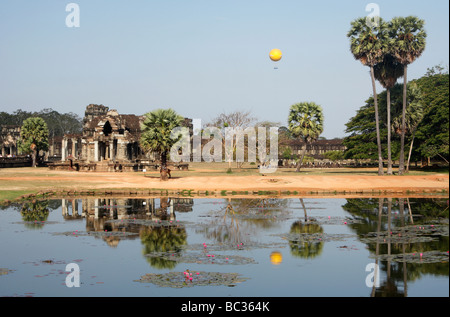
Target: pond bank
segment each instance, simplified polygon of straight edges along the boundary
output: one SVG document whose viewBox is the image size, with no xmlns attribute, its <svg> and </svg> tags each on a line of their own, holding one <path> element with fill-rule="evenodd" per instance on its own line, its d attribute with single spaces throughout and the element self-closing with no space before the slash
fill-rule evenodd
<svg viewBox="0 0 450 317">
<path fill-rule="evenodd" d="M 186 197 L 218 197 L 231 196 L 236 198 L 253 196 L 302 197 L 381 197 L 389 195 L 393 197 L 407 196 L 430 195 L 448 196 L 449 190 L 449 175 L 445 173 L 425 173 L 418 175 L 410 174 L 402 176 L 378 176 L 376 170 L 367 169 L 363 170 L 353 170 L 329 169 L 318 174 L 306 170 L 300 173 L 295 173 L 288 170 L 279 171 L 274 174 L 259 174 L 245 175 L 237 173 L 229 174 L 220 174 L 204 169 L 210 165 L 195 171 L 175 172 L 168 181 L 161 181 L 157 172 L 149 173 L 134 172 L 126 173 L 51 171 L 46 168 L 32 168 L 0 169 L 0 201 L 43 196 L 90 196 L 95 195 L 106 196 L 115 195 L 135 197 L 161 196 Z"/>
<path fill-rule="evenodd" d="M 167 196 L 178 197 L 224 197 L 243 198 L 252 196 L 265 197 L 293 198 L 298 197 L 331 197 L 335 198 L 342 197 L 350 198 L 365 197 L 428 197 L 433 194 L 442 197 L 448 197 L 449 189 L 449 176 L 445 174 L 410 176 L 325 175 L 261 176 L 211 176 L 175 177 L 166 182 L 160 181 L 157 176 L 147 177 L 140 173 L 87 173 L 59 172 L 50 174 L 40 173 L 0 176 L 2 196 L 0 200 L 11 199 L 6 193 L 16 191 L 18 194 L 15 200 L 44 197 L 57 197 L 110 196 L 145 197 Z"/>
</svg>

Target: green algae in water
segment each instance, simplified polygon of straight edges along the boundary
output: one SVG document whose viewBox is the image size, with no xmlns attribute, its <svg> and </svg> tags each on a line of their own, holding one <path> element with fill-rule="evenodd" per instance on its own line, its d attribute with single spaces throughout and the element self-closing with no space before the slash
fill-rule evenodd
<svg viewBox="0 0 450 317">
<path fill-rule="evenodd" d="M 237 273 L 204 272 L 204 271 L 189 271 L 187 272 L 170 272 L 163 274 L 149 273 L 142 276 L 139 280 L 135 280 L 135 282 L 148 283 L 154 284 L 160 287 L 181 288 L 199 286 L 227 286 L 232 287 L 239 283 L 249 280 Z"/>
</svg>

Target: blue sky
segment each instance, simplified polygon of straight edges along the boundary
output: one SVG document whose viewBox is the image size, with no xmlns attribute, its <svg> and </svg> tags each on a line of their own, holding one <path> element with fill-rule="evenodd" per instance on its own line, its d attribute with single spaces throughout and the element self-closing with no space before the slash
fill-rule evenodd
<svg viewBox="0 0 450 317">
<path fill-rule="evenodd" d="M 46 0 L 33 1 L 13 0 L 0 0 L 0 111 L 12 112 L 18 109 L 33 111 L 52 108 L 60 112 L 74 112 L 82 117 L 86 106 L 92 103 L 103 104 L 124 114 L 143 114 L 154 109 L 171 107 L 183 116 L 200 119 L 206 123 L 222 112 L 241 110 L 249 111 L 261 121 L 266 120 L 286 125 L 290 105 L 304 101 L 312 101 L 323 106 L 325 121 L 324 138 L 345 137 L 345 125 L 372 93 L 369 70 L 353 59 L 346 36 L 352 20 L 369 15 L 365 8 L 371 1 L 347 0 L 335 1 L 267 0 L 167 0 L 163 1 L 141 0 L 80 0 L 76 1 Z M 447 0 L 416 1 L 394 0 L 390 1 L 373 1 L 379 6 L 381 18 L 388 20 L 395 16 L 416 15 L 426 21 L 427 47 L 423 54 L 408 70 L 408 79 L 420 78 L 427 69 L 438 64 L 449 67 L 449 4 Z M 80 9 L 80 28 L 66 27 L 66 5 L 71 2 L 78 4 Z M 268 54 L 273 47 L 283 51 L 283 59 L 276 64 L 269 59 Z"/>
</svg>

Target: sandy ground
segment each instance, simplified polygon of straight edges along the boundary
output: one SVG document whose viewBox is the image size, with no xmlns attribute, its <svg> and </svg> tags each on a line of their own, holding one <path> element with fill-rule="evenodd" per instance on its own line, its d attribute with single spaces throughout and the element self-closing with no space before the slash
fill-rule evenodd
<svg viewBox="0 0 450 317">
<path fill-rule="evenodd" d="M 391 176 L 363 175 L 293 175 L 285 176 L 271 175 L 241 176 L 236 175 L 230 176 L 191 176 L 175 177 L 167 181 L 160 181 L 157 174 L 129 173 L 89 173 L 58 171 L 53 173 L 49 176 L 44 172 L 30 175 L 22 174 L 0 174 L 0 190 L 19 190 L 36 189 L 43 190 L 68 189 L 72 190 L 89 189 L 167 189 L 173 191 L 191 190 L 196 191 L 280 191 L 295 191 L 299 193 L 331 193 L 335 192 L 342 193 L 368 193 L 373 192 L 396 193 L 449 193 L 449 174 Z"/>
</svg>

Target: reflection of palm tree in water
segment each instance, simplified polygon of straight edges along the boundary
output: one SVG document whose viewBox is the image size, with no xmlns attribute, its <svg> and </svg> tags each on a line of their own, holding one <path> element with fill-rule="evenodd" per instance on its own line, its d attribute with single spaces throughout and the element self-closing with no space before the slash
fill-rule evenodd
<svg viewBox="0 0 450 317">
<path fill-rule="evenodd" d="M 139 234 L 142 244 L 144 245 L 143 254 L 147 254 L 159 252 L 173 252 L 174 255 L 180 253 L 183 245 L 186 245 L 187 241 L 187 234 L 185 228 L 181 227 L 167 226 L 162 226 L 158 227 L 152 226 L 145 226 L 140 230 Z M 147 257 L 148 262 L 150 263 L 152 267 L 161 268 L 173 268 L 177 265 L 175 261 L 167 260 L 161 257 Z"/>
<path fill-rule="evenodd" d="M 406 280 L 405 282 L 403 294 L 398 288 L 395 282 L 395 278 L 391 278 L 391 261 L 389 257 L 386 264 L 387 268 L 386 269 L 387 277 L 385 281 L 377 288 L 374 282 L 371 295 L 373 297 L 383 296 L 381 297 L 392 297 L 405 296 L 406 286 Z M 391 250 L 392 238 L 391 231 L 392 198 L 387 198 L 387 214 L 388 212 L 387 223 L 388 227 L 387 228 L 387 237 L 386 241 L 387 245 L 387 254 L 391 256 Z M 381 229 L 381 216 L 384 203 L 384 199 L 380 198 L 379 202 L 379 206 L 378 233 L 379 233 Z M 379 249 L 379 239 L 378 237 L 376 247 L 376 264 L 379 265 L 378 257 Z M 374 276 L 374 281 L 380 277 Z M 405 265 L 402 269 L 406 270 Z M 378 273 L 376 269 L 374 273 Z"/>
<path fill-rule="evenodd" d="M 318 224 L 312 221 L 314 219 L 309 219 L 307 215 L 307 211 L 304 202 L 302 198 L 300 198 L 300 202 L 303 208 L 305 218 L 304 223 L 300 220 L 293 223 L 290 230 L 291 234 L 299 235 L 301 239 L 297 240 L 290 240 L 289 243 L 291 250 L 291 254 L 298 257 L 305 258 L 314 258 L 322 253 L 324 243 L 321 239 L 316 237 L 317 234 L 323 234 L 323 228 Z"/>
</svg>

